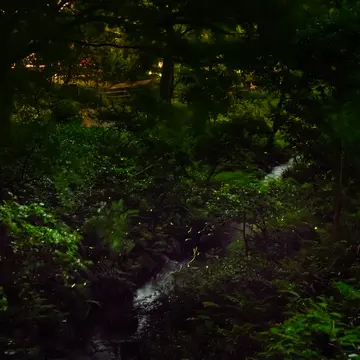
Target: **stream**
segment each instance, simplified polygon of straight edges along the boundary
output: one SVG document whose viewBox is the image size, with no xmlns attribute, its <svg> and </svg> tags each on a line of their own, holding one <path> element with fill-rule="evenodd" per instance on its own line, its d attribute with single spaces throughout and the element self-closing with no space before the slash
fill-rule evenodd
<svg viewBox="0 0 360 360">
<path fill-rule="evenodd" d="M 140 338 L 149 325 L 148 319 L 149 317 L 148 313 L 156 308 L 158 298 L 162 295 L 166 295 L 174 288 L 174 279 L 173 274 L 179 271 L 187 265 L 187 261 L 180 262 L 170 261 L 167 265 L 157 276 L 142 287 L 138 289 L 134 301 L 134 307 L 138 313 L 138 327 L 136 333 L 131 337 L 135 339 Z"/>
<path fill-rule="evenodd" d="M 129 352 L 124 349 L 132 346 L 139 349 L 138 344 L 142 336 L 147 330 L 149 326 L 149 313 L 159 305 L 158 300 L 161 295 L 166 295 L 170 293 L 174 286 L 174 274 L 182 269 L 187 265 L 188 261 L 185 260 L 181 262 L 173 261 L 169 261 L 163 270 L 143 286 L 137 290 L 134 298 L 133 305 L 137 315 L 138 325 L 136 332 L 127 339 L 119 339 L 112 342 L 97 336 L 92 339 L 91 354 L 87 351 L 77 352 L 70 356 L 68 360 L 117 360 L 136 359 L 136 357 L 125 355 L 124 352 Z M 293 166 L 295 158 L 291 158 L 287 163 L 274 167 L 271 172 L 264 177 L 264 182 L 275 179 L 281 178 L 284 172 Z M 58 359 L 61 360 L 66 360 L 68 359 Z"/>
</svg>

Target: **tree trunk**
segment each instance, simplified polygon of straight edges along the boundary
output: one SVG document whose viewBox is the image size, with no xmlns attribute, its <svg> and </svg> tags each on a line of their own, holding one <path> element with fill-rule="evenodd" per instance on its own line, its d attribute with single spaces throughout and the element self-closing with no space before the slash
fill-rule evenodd
<svg viewBox="0 0 360 360">
<path fill-rule="evenodd" d="M 168 103 L 171 103 L 173 93 L 174 85 L 174 63 L 173 59 L 171 55 L 166 55 L 163 59 L 163 63 L 160 82 L 160 93 L 161 99 Z"/>
<path fill-rule="evenodd" d="M 0 285 L 6 298 L 8 307 L 11 308 L 18 307 L 21 302 L 20 289 L 15 285 L 14 276 L 16 267 L 14 267 L 14 256 L 11 244 L 11 240 L 8 233 L 7 226 L 0 224 L 0 259 L 1 257 L 0 266 Z"/>
<path fill-rule="evenodd" d="M 244 211 L 243 218 L 243 227 L 242 231 L 243 239 L 245 247 L 245 256 L 248 257 L 249 255 L 249 246 L 246 231 L 246 226 L 247 222 L 246 211 Z"/>
<path fill-rule="evenodd" d="M 273 115 L 273 126 L 272 131 L 268 139 L 266 147 L 269 152 L 272 148 L 273 148 L 277 131 L 283 126 L 284 122 L 281 112 L 284 104 L 285 98 L 285 90 L 281 88 L 281 96 L 274 114 Z"/>
<path fill-rule="evenodd" d="M 70 82 L 72 77 L 73 67 L 71 64 L 69 64 L 67 69 L 66 76 L 64 80 L 64 85 L 68 85 Z"/>
<path fill-rule="evenodd" d="M 13 85 L 11 79 L 11 68 L 7 67 L 7 65 L 0 63 L 0 142 L 3 146 L 5 141 L 9 140 L 9 136 L 11 124 L 11 117 L 13 109 Z"/>
<path fill-rule="evenodd" d="M 336 145 L 335 152 L 335 162 L 333 192 L 334 202 L 333 209 L 334 213 L 333 222 L 333 239 L 339 242 L 340 238 L 340 233 L 341 213 L 342 209 L 343 175 L 343 148 L 341 142 Z"/>
<path fill-rule="evenodd" d="M 11 69 L 10 67 L 7 69 L 6 65 L 2 64 L 0 58 L 0 150 L 1 154 L 6 153 L 8 147 L 10 146 L 12 137 L 11 136 L 11 117 L 13 109 L 13 87 L 11 81 Z M 0 200 L 1 202 L 6 195 L 4 187 L 6 182 L 4 178 L 0 174 Z"/>
</svg>

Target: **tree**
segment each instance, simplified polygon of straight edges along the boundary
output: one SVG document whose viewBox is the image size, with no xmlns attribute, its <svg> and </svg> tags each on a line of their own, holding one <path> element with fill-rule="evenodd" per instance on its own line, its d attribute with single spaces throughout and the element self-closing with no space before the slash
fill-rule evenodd
<svg viewBox="0 0 360 360">
<path fill-rule="evenodd" d="M 351 162 L 350 157 L 354 155 L 353 145 L 358 141 L 360 133 L 356 115 L 359 111 L 355 99 L 358 93 L 360 64 L 359 59 L 360 49 L 358 45 L 359 37 L 359 8 L 357 3 L 344 3 L 333 6 L 326 6 L 302 29 L 298 33 L 293 60 L 288 63 L 284 80 L 287 84 L 283 108 L 287 113 L 283 126 L 285 122 L 289 132 L 289 136 L 296 145 L 300 149 L 311 159 L 320 162 L 332 171 L 333 177 L 334 207 L 333 205 L 334 238 L 338 239 L 340 235 L 340 218 L 343 199 L 345 154 L 348 158 L 347 163 Z M 301 122 L 297 121 L 300 117 Z"/>
<path fill-rule="evenodd" d="M 5 138 L 10 126 L 10 121 L 13 103 L 14 79 L 14 72 L 11 68 L 15 65 L 20 65 L 26 58 L 32 54 L 36 57 L 40 52 L 53 51 L 57 45 L 69 43 L 73 34 L 79 31 L 82 26 L 90 21 L 90 17 L 95 15 L 103 6 L 102 2 L 80 1 L 73 2 L 64 0 L 54 1 L 36 0 L 30 3 L 26 1 L 19 1 L 13 2 L 8 2 L 0 5 L 0 28 L 3 38 L 2 46 L 3 52 L 0 62 L 0 111 L 2 134 Z"/>
</svg>

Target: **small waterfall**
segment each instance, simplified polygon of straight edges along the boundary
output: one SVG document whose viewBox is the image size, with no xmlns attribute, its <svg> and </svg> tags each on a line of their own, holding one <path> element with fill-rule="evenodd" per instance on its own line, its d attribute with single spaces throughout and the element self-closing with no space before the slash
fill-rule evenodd
<svg viewBox="0 0 360 360">
<path fill-rule="evenodd" d="M 293 167 L 295 160 L 295 158 L 291 157 L 288 162 L 284 164 L 279 165 L 273 168 L 270 173 L 265 176 L 264 181 L 265 182 L 271 180 L 275 180 L 281 178 L 285 171 Z"/>
<path fill-rule="evenodd" d="M 134 307 L 138 312 L 138 319 L 139 323 L 137 331 L 132 337 L 134 339 L 138 338 L 147 327 L 149 324 L 148 320 L 149 318 L 148 312 L 155 309 L 158 305 L 157 301 L 161 295 L 167 294 L 175 287 L 173 274 L 181 270 L 187 263 L 187 261 L 180 262 L 170 261 L 163 271 L 159 273 L 156 277 L 137 290 L 136 296 L 134 300 Z"/>
<path fill-rule="evenodd" d="M 138 343 L 142 335 L 150 325 L 149 320 L 149 312 L 155 309 L 159 305 L 158 300 L 161 295 L 168 294 L 173 289 L 175 284 L 173 274 L 181 270 L 187 263 L 187 261 L 180 262 L 170 261 L 166 267 L 154 278 L 137 290 L 133 305 L 137 313 L 138 321 L 138 325 L 136 333 L 125 339 L 105 339 L 99 334 L 93 337 L 89 346 L 90 350 L 85 351 L 81 350 L 71 354 L 69 360 L 119 360 L 133 358 L 127 354 L 130 346 L 131 352 L 138 348 Z M 62 360 L 67 360 L 69 359 L 59 359 Z"/>
</svg>

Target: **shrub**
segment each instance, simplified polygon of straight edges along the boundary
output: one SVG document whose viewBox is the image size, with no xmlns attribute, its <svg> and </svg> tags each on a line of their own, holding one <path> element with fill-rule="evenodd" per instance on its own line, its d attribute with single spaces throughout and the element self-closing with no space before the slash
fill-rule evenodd
<svg viewBox="0 0 360 360">
<path fill-rule="evenodd" d="M 67 320 L 70 313 L 78 311 L 77 317 L 86 317 L 86 285 L 79 274 L 86 264 L 78 257 L 77 248 L 80 238 L 78 234 L 59 221 L 40 204 L 22 205 L 13 200 L 3 203 L 0 208 L 1 238 L 2 242 L 0 275 L 1 301 L 2 307 L 0 320 L 5 343 L 1 344 L 7 349 L 7 354 L 18 353 L 29 355 L 34 347 L 40 344 L 54 348 L 61 345 L 67 330 Z"/>
<path fill-rule="evenodd" d="M 343 282 L 338 282 L 334 284 L 338 292 L 337 296 L 327 297 L 322 296 L 315 299 L 303 299 L 296 294 L 292 301 L 291 312 L 292 316 L 263 334 L 263 340 L 266 345 L 266 350 L 263 354 L 268 358 L 272 358 L 276 359 L 280 356 L 284 359 L 351 359 L 360 359 L 359 346 L 360 348 L 359 307 L 360 291 L 353 287 Z"/>
</svg>

